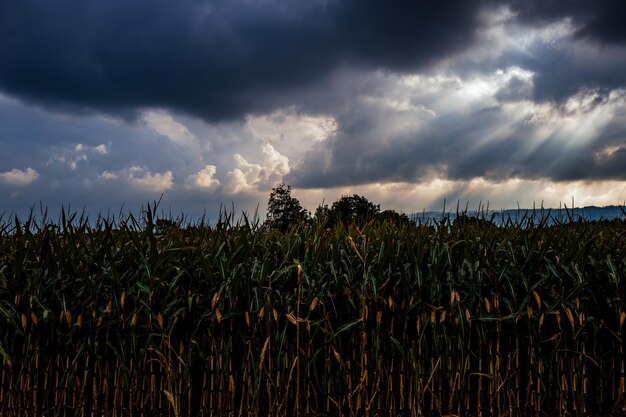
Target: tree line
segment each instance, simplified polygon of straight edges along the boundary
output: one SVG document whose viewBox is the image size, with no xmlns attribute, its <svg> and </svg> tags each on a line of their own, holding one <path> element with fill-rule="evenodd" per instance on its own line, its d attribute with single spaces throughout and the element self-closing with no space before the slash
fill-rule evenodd
<svg viewBox="0 0 626 417">
<path fill-rule="evenodd" d="M 300 204 L 299 200 L 291 195 L 291 186 L 282 183 L 271 190 L 267 208 L 267 216 L 264 226 L 268 229 L 275 229 L 285 232 L 296 226 L 304 225 L 314 222 L 321 222 L 331 226 L 341 223 L 345 225 L 352 224 L 360 226 L 373 221 L 385 221 L 393 223 L 399 226 L 412 223 L 407 215 L 393 210 L 380 211 L 380 205 L 370 202 L 367 198 L 354 194 L 350 196 L 343 196 L 331 205 L 323 204 L 318 207 L 313 215 Z"/>
</svg>

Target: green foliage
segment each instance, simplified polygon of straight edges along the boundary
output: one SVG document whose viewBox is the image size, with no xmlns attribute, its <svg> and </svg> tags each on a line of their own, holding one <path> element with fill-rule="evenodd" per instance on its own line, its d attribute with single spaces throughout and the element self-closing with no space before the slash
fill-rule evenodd
<svg viewBox="0 0 626 417">
<path fill-rule="evenodd" d="M 176 221 L 169 219 L 161 218 L 156 220 L 155 225 L 155 233 L 158 234 L 164 234 L 170 232 L 171 232 L 176 229 L 180 226 Z"/>
<path fill-rule="evenodd" d="M 150 207 L 141 216 L 91 221 L 65 212 L 58 224 L 32 219 L 0 220 L 0 415 L 32 415 L 73 407 L 69 413 L 168 415 L 170 393 L 179 415 L 316 415 L 365 414 L 440 415 L 510 415 L 605 414 L 616 404 L 623 405 L 624 389 L 619 377 L 624 361 L 623 333 L 626 314 L 626 224 L 622 221 L 498 227 L 470 219 L 427 226 L 400 226 L 388 221 L 328 226 L 321 223 L 280 233 L 225 215 L 215 227 L 201 224 L 154 233 L 159 221 Z"/>
<path fill-rule="evenodd" d="M 397 227 L 407 226 L 414 226 L 414 224 L 405 213 L 399 213 L 393 210 L 385 210 L 381 212 L 376 216 L 376 221 L 383 222 L 387 222 Z"/>
<path fill-rule="evenodd" d="M 320 205 L 316 210 L 314 218 L 318 223 L 324 223 L 330 226 L 335 225 L 340 222 L 346 225 L 356 225 L 360 227 L 372 221 L 384 223 L 385 222 L 392 224 L 397 227 L 408 226 L 415 226 L 414 222 L 410 220 L 406 214 L 397 212 L 393 210 L 388 210 L 380 211 L 380 206 L 371 202 L 364 197 L 355 194 L 351 196 L 344 196 L 333 203 L 331 207 L 327 205 Z"/>
<path fill-rule="evenodd" d="M 264 226 L 268 229 L 276 229 L 285 232 L 296 226 L 304 224 L 310 220 L 310 215 L 308 211 L 302 207 L 300 203 L 296 198 L 291 196 L 291 187 L 282 183 L 277 187 L 273 188 L 268 202 L 267 211 L 267 218 Z"/>
<path fill-rule="evenodd" d="M 361 226 L 374 219 L 380 212 L 380 206 L 371 202 L 365 197 L 354 194 L 351 196 L 343 196 L 338 200 L 334 202 L 330 208 L 326 206 L 320 206 L 316 212 L 316 220 L 321 221 L 325 221 L 330 225 L 334 225 L 341 222 L 345 225 L 350 225 L 355 224 Z"/>
</svg>

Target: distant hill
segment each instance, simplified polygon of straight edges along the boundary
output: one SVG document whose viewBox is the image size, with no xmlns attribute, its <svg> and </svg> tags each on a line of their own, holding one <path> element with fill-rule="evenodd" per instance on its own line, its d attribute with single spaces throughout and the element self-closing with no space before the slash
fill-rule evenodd
<svg viewBox="0 0 626 417">
<path fill-rule="evenodd" d="M 592 206 L 570 209 L 571 208 L 549 209 L 525 209 L 485 210 L 479 211 L 473 210 L 463 211 L 459 211 L 458 215 L 464 214 L 470 217 L 476 217 L 494 221 L 494 223 L 499 224 L 510 222 L 516 224 L 527 223 L 532 219 L 533 222 L 538 223 L 543 220 L 549 224 L 553 224 L 557 222 L 565 222 L 582 220 L 591 221 L 596 221 L 604 219 L 624 219 L 626 210 L 624 207 L 612 205 L 603 207 Z M 439 221 L 444 217 L 449 217 L 450 220 L 454 220 L 457 216 L 457 211 L 426 211 L 421 213 L 415 213 L 410 216 L 413 220 L 423 223 L 433 223 Z"/>
</svg>

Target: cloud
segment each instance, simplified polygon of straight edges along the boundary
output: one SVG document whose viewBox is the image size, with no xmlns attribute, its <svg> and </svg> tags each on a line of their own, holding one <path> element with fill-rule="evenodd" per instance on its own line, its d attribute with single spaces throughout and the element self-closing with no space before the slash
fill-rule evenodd
<svg viewBox="0 0 626 417">
<path fill-rule="evenodd" d="M 0 163 L 0 172 L 11 175 L 13 167 L 36 167 L 39 180 L 10 204 L 32 205 L 30 200 L 96 202 L 101 207 L 144 202 L 146 193 L 164 192 L 186 209 L 233 200 L 253 206 L 283 179 L 316 204 L 355 190 L 400 207 L 431 205 L 440 205 L 439 198 L 459 196 L 516 199 L 505 187 L 525 193 L 523 186 L 548 196 L 538 184 L 548 184 L 561 196 L 575 187 L 599 198 L 588 184 L 626 180 L 626 72 L 626 44 L 621 37 L 623 25 L 611 25 L 611 17 L 619 18 L 623 6 L 606 1 L 473 0 L 461 2 L 416 2 L 401 0 L 392 6 L 373 0 L 282 0 L 217 2 L 210 0 L 138 0 L 126 5 L 88 0 L 75 5 L 67 0 L 34 0 L 37 6 L 0 2 L 0 129 L 3 133 L 0 153 L 13 157 Z"/>
<path fill-rule="evenodd" d="M 132 185 L 144 191 L 161 192 L 171 189 L 173 186 L 173 176 L 171 171 L 167 171 L 163 173 L 151 173 L 140 167 L 131 167 L 128 171 L 128 182 Z"/>
<path fill-rule="evenodd" d="M 605 146 L 621 146 L 626 144 L 626 127 L 622 121 L 626 113 L 625 90 L 604 91 L 596 89 L 582 90 L 562 103 L 536 103 L 530 100 L 527 93 L 534 83 L 535 75 L 517 66 L 489 73 L 475 73 L 466 75 L 396 76 L 379 73 L 371 83 L 376 89 L 360 90 L 360 96 L 354 97 L 351 108 L 337 119 L 338 129 L 336 135 L 313 146 L 285 177 L 286 182 L 300 188 L 317 188 L 393 182 L 420 182 L 438 178 L 463 181 L 482 177 L 491 181 L 506 181 L 510 179 L 547 179 L 558 181 L 609 179 L 626 179 L 626 171 L 622 152 L 618 151 L 600 160 L 593 157 Z M 411 104 L 398 111 L 397 102 Z M 512 82 L 518 84 L 512 93 L 509 89 Z"/>
<path fill-rule="evenodd" d="M 220 181 L 214 177 L 216 175 L 217 169 L 215 165 L 207 165 L 196 174 L 190 175 L 186 178 L 185 183 L 186 187 L 192 189 L 200 189 L 208 191 L 213 191 L 217 190 L 220 185 Z"/>
<path fill-rule="evenodd" d="M 412 72 L 474 42 L 475 28 L 480 24 L 478 0 L 469 0 L 451 5 L 438 2 L 399 1 L 390 6 L 375 0 L 311 1 L 305 5 L 295 0 L 253 2 L 242 0 L 224 2 L 184 0 L 173 2 L 162 0 L 142 0 L 123 5 L 89 0 L 77 5 L 66 0 L 52 0 L 29 5 L 10 3 L 0 5 L 0 26 L 5 34 L 0 42 L 0 90 L 30 102 L 79 111 L 90 109 L 132 117 L 143 108 L 165 108 L 196 115 L 208 120 L 222 120 L 242 117 L 245 113 L 264 112 L 293 104 L 298 95 L 288 94 L 304 86 L 313 87 L 340 66 Z"/>
<path fill-rule="evenodd" d="M 558 103 L 562 103 L 583 90 L 594 89 L 604 90 L 605 92 L 626 87 L 626 72 L 622 71 L 626 64 L 626 44 L 619 46 L 601 46 L 582 40 L 564 41 L 554 45 L 542 44 L 536 44 L 529 48 L 530 55 L 524 57 L 504 56 L 503 61 L 514 62 L 535 74 L 534 79 L 533 100 L 538 101 L 552 101 Z"/>
<path fill-rule="evenodd" d="M 131 166 L 130 168 L 116 172 L 103 171 L 98 178 L 102 181 L 114 181 L 122 179 L 132 187 L 143 192 L 163 192 L 172 189 L 174 185 L 173 178 L 173 173 L 170 171 L 166 171 L 162 173 L 152 173 L 144 168 L 139 166 Z"/>
<path fill-rule="evenodd" d="M 449 56 L 445 61 L 447 68 L 462 76 L 479 73 L 487 73 L 514 66 L 533 74 L 532 88 L 528 88 L 528 84 L 513 83 L 505 94 L 520 94 L 533 101 L 562 103 L 585 89 L 599 89 L 607 91 L 626 87 L 626 73 L 622 70 L 626 64 L 626 42 L 606 43 L 594 37 L 579 36 L 583 18 L 589 18 L 595 11 L 594 2 L 584 2 L 592 7 L 585 7 L 575 13 L 566 5 L 578 2 L 540 2 L 556 13 L 549 13 L 533 0 L 493 9 L 485 15 L 484 24 L 478 31 L 478 40 L 461 53 Z M 531 9 L 537 13 L 529 15 Z"/>
<path fill-rule="evenodd" d="M 105 155 L 109 153 L 109 147 L 105 144 L 100 144 L 96 146 L 88 146 L 80 143 L 75 146 L 74 150 L 79 153 L 92 153 L 101 155 Z"/>
<path fill-rule="evenodd" d="M 508 209 L 517 207 L 526 208 L 559 208 L 565 204 L 570 208 L 573 198 L 575 207 L 594 205 L 599 206 L 623 204 L 626 193 L 626 181 L 553 181 L 542 179 L 512 179 L 501 181 L 493 181 L 482 178 L 474 178 L 470 180 L 452 180 L 441 178 L 434 179 L 417 183 L 399 182 L 377 183 L 321 189 L 293 189 L 293 193 L 307 209 L 314 211 L 323 201 L 332 202 L 344 195 L 359 194 L 374 202 L 381 203 L 381 209 L 391 209 L 419 215 L 422 209 L 441 212 L 445 205 L 446 211 L 455 212 L 458 203 L 461 210 L 467 206 L 469 210 L 489 208 L 493 210 Z"/>
<path fill-rule="evenodd" d="M 520 21 L 538 25 L 545 24 L 545 22 L 559 20 L 567 17 L 572 18 L 578 28 L 575 35 L 581 38 L 588 38 L 606 44 L 626 43 L 626 29 L 623 24 L 626 14 L 626 5 L 623 1 L 607 0 L 598 0 L 592 1 L 580 0 L 558 1 L 530 0 L 512 0 L 510 5 Z"/>
<path fill-rule="evenodd" d="M 276 150 L 271 144 L 264 144 L 262 148 L 262 159 L 261 164 L 255 163 L 251 163 L 240 154 L 235 154 L 233 157 L 235 161 L 235 168 L 227 174 L 224 180 L 224 188 L 226 193 L 233 194 L 245 192 L 252 192 L 262 190 L 267 190 L 281 182 L 283 178 L 290 170 L 289 159 Z"/>
<path fill-rule="evenodd" d="M 574 94 L 581 88 L 625 86 L 623 72 L 626 42 L 626 3 L 617 1 L 471 0 L 456 3 L 401 0 L 388 7 L 375 0 L 313 0 L 304 5 L 294 0 L 271 0 L 260 2 L 236 0 L 226 2 L 183 0 L 177 2 L 140 0 L 127 5 L 86 1 L 77 6 L 66 0 L 38 1 L 36 7 L 15 3 L 0 5 L 0 25 L 7 34 L 0 43 L 0 89 L 3 93 L 37 104 L 80 112 L 96 110 L 129 118 L 140 116 L 154 129 L 180 145 L 194 140 L 192 135 L 169 115 L 168 111 L 191 114 L 212 122 L 239 119 L 249 114 L 267 114 L 284 107 L 306 105 L 313 95 L 323 94 L 329 102 L 334 94 L 325 82 L 338 71 L 387 71 L 403 75 L 425 70 L 470 51 L 478 58 L 505 52 L 501 60 L 510 60 L 506 66 L 521 65 L 537 74 L 536 97 L 540 99 L 562 99 L 564 94 Z M 506 26 L 503 37 L 493 37 Z"/>
<path fill-rule="evenodd" d="M 119 178 L 118 174 L 114 173 L 115 172 L 103 171 L 99 176 L 99 178 L 106 181 L 111 180 L 115 180 Z"/>
<path fill-rule="evenodd" d="M 48 160 L 47 165 L 50 165 L 56 163 L 66 166 L 73 171 L 77 170 L 79 163 L 83 162 L 88 163 L 88 154 L 99 156 L 107 155 L 109 152 L 109 147 L 105 144 L 100 144 L 96 146 L 90 146 L 79 143 L 72 148 L 63 150 L 60 154 L 55 154 Z"/>
<path fill-rule="evenodd" d="M 311 143 L 324 140 L 336 133 L 337 127 L 336 120 L 330 115 L 315 115 L 299 113 L 295 107 L 291 107 L 280 109 L 268 114 L 258 114 L 246 116 L 246 125 L 252 133 L 254 137 L 265 142 L 274 143 L 299 141 Z"/>
<path fill-rule="evenodd" d="M 1 181 L 8 185 L 17 187 L 21 187 L 29 185 L 39 178 L 39 173 L 35 170 L 28 166 L 25 170 L 13 169 L 11 171 L 0 173 L 0 181 Z"/>
<path fill-rule="evenodd" d="M 171 115 L 164 111 L 145 111 L 142 115 L 142 119 L 150 129 L 166 137 L 175 144 L 186 147 L 196 147 L 198 144 L 196 137 L 188 130 L 186 126 L 176 121 Z"/>
</svg>

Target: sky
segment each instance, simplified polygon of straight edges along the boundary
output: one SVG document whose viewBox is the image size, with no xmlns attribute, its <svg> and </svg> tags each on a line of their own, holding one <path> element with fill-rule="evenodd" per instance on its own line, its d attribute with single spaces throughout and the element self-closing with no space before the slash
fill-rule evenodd
<svg viewBox="0 0 626 417">
<path fill-rule="evenodd" d="M 136 0 L 123 2 L 108 0 L 34 0 L 26 2 L 0 1 L 0 213 L 24 213 L 43 204 L 55 212 L 63 205 L 92 214 L 133 210 L 160 199 L 160 209 L 176 214 L 213 216 L 223 207 L 264 214 L 271 188 L 283 182 L 292 186 L 294 196 L 311 211 L 344 195 L 360 194 L 385 208 L 408 213 L 442 209 L 443 204 L 490 208 L 545 207 L 623 204 L 626 200 L 626 24 L 626 3 L 622 0 L 471 0 L 461 1 L 297 0 Z"/>
</svg>

